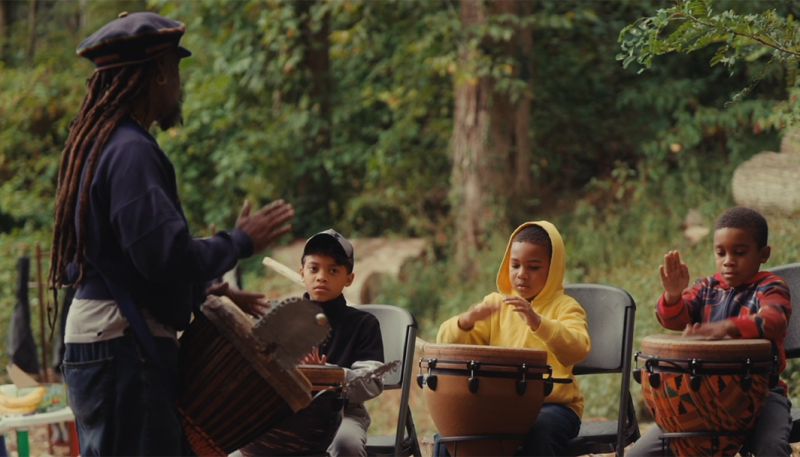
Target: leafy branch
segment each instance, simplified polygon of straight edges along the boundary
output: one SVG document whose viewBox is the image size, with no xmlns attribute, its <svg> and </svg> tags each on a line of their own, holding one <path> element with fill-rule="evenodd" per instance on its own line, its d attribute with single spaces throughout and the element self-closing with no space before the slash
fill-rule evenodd
<svg viewBox="0 0 800 457">
<path fill-rule="evenodd" d="M 788 63 L 800 61 L 800 44 L 797 37 L 797 25 L 792 17 L 781 17 L 774 9 L 758 14 L 741 15 L 731 10 L 714 15 L 711 0 L 676 0 L 674 7 L 658 10 L 654 16 L 642 18 L 624 28 L 620 33 L 619 38 L 623 52 L 616 56 L 626 68 L 634 61 L 642 66 L 640 73 L 651 66 L 653 57 L 673 52 L 690 53 L 715 43 L 720 44 L 710 62 L 712 66 L 722 63 L 730 68 L 740 59 L 753 60 L 770 51 L 773 59 Z"/>
</svg>

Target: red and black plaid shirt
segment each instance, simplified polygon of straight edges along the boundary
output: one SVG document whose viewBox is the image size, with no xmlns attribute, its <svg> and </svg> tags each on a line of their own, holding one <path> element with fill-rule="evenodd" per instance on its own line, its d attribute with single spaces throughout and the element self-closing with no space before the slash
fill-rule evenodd
<svg viewBox="0 0 800 457">
<path fill-rule="evenodd" d="M 713 276 L 698 279 L 694 285 L 682 293 L 682 300 L 668 307 L 662 294 L 658 301 L 656 311 L 659 322 L 666 328 L 679 331 L 684 329 L 687 324 L 713 322 L 729 319 L 735 322 L 743 338 L 765 338 L 773 341 L 773 347 L 779 358 L 779 369 L 781 373 L 785 369 L 786 361 L 783 346 L 791 314 L 790 289 L 783 279 L 767 271 L 761 271 L 743 284 L 735 288 L 729 287 L 718 273 Z"/>
</svg>

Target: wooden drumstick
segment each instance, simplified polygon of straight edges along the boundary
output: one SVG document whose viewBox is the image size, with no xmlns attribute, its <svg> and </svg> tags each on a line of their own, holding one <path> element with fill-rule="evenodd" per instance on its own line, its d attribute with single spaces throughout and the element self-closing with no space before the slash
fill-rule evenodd
<svg viewBox="0 0 800 457">
<path fill-rule="evenodd" d="M 262 264 L 294 282 L 299 285 L 305 287 L 302 277 L 297 271 L 287 266 L 268 256 L 265 256 L 262 261 Z M 430 344 L 417 336 L 416 341 L 416 349 L 423 350 L 426 344 Z"/>
</svg>

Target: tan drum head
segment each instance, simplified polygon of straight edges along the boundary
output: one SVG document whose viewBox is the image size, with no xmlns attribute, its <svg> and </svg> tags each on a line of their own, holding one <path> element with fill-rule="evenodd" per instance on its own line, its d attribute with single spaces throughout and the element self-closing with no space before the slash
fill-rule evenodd
<svg viewBox="0 0 800 457">
<path fill-rule="evenodd" d="M 426 358 L 433 358 L 449 360 L 459 360 L 468 361 L 472 360 L 490 363 L 525 363 L 529 365 L 545 365 L 547 362 L 547 354 L 546 350 L 500 347 L 494 346 L 474 345 L 452 344 L 427 344 L 424 348 L 424 353 Z"/>
<path fill-rule="evenodd" d="M 772 358 L 772 347 L 770 341 L 765 339 L 737 339 L 707 340 L 702 337 L 684 337 L 680 334 L 660 334 L 647 336 L 642 339 L 642 347 L 641 351 L 643 355 L 667 358 L 696 358 L 710 361 L 717 360 L 744 359 L 762 360 Z"/>
</svg>

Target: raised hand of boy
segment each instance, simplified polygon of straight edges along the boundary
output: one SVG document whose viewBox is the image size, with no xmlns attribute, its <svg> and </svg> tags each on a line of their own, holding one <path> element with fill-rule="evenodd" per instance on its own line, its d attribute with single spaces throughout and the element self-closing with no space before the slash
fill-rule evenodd
<svg viewBox="0 0 800 457">
<path fill-rule="evenodd" d="M 491 315 L 500 310 L 499 304 L 482 302 L 470 308 L 470 310 L 460 315 L 457 323 L 458 327 L 465 331 L 472 330 L 476 322 L 489 318 Z"/>
<path fill-rule="evenodd" d="M 661 280 L 665 293 L 665 301 L 668 305 L 672 305 L 678 302 L 681 298 L 682 293 L 689 285 L 690 278 L 688 268 L 686 264 L 681 262 L 679 251 L 669 251 L 664 258 L 664 265 L 660 265 L 660 274 Z"/>
<path fill-rule="evenodd" d="M 318 348 L 312 348 L 312 352 L 307 355 L 302 359 L 301 358 L 300 364 L 309 365 L 326 365 L 326 356 L 324 355 L 320 356 L 319 353 Z"/>
<path fill-rule="evenodd" d="M 505 296 L 503 300 L 505 304 L 511 306 L 515 312 L 517 312 L 529 327 L 534 331 L 538 330 L 541 324 L 541 316 L 533 310 L 530 302 L 519 296 Z"/>
<path fill-rule="evenodd" d="M 724 320 L 715 322 L 687 324 L 684 330 L 682 336 L 701 336 L 709 340 L 723 339 L 729 336 L 732 337 L 737 337 L 741 336 L 738 326 L 732 320 Z"/>
</svg>

